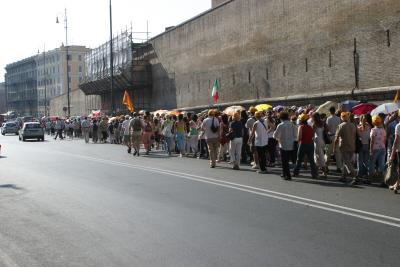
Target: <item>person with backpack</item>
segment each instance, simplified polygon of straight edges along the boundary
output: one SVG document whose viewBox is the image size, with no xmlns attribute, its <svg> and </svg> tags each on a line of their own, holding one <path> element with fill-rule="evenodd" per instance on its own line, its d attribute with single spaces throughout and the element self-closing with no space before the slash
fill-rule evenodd
<svg viewBox="0 0 400 267">
<path fill-rule="evenodd" d="M 143 122 L 136 112 L 134 113 L 133 114 L 133 118 L 130 122 L 129 127 L 131 134 L 131 146 L 133 147 L 134 151 L 133 156 L 140 156 L 140 152 L 139 154 L 140 148 L 142 132 L 143 127 L 144 129 L 144 124 Z"/>
<path fill-rule="evenodd" d="M 214 110 L 209 110 L 208 115 L 208 116 L 203 122 L 201 127 L 204 132 L 204 135 L 208 146 L 210 159 L 210 165 L 211 169 L 216 167 L 216 162 L 218 154 L 219 142 L 219 129 L 220 125 L 218 119 L 215 117 L 216 113 Z"/>
</svg>

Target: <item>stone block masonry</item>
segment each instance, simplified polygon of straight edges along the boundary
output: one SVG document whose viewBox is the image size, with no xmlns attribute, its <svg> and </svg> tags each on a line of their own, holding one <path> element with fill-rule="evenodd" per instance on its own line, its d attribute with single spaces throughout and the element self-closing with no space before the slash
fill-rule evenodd
<svg viewBox="0 0 400 267">
<path fill-rule="evenodd" d="M 179 108 L 212 104 L 211 89 L 214 80 L 218 79 L 221 85 L 220 102 L 234 102 L 251 99 L 274 98 L 297 95 L 315 94 L 328 92 L 351 91 L 357 86 L 362 89 L 400 85 L 400 0 L 394 0 L 246 0 L 233 0 L 200 15 L 156 37 L 151 40 L 156 56 L 151 62 L 161 70 L 152 75 L 155 81 L 167 81 L 153 83 L 153 104 L 155 108 L 175 105 Z M 213 1 L 216 5 L 223 1 Z"/>
</svg>

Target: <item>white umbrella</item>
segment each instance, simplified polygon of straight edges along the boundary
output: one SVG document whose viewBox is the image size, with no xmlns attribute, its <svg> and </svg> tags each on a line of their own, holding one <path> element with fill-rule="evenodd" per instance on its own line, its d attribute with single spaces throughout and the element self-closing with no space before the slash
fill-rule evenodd
<svg viewBox="0 0 400 267">
<path fill-rule="evenodd" d="M 338 107 L 338 103 L 333 101 L 328 101 L 324 103 L 325 104 L 320 105 L 316 111 L 317 112 L 321 114 L 325 114 L 329 115 L 330 113 L 329 109 L 332 107 L 334 107 L 336 110 Z"/>
<path fill-rule="evenodd" d="M 385 103 L 380 105 L 370 112 L 371 116 L 377 115 L 381 113 L 385 114 L 389 114 L 398 110 L 399 110 L 400 106 L 400 104 L 399 102 L 395 103 L 391 102 L 393 103 Z"/>
</svg>

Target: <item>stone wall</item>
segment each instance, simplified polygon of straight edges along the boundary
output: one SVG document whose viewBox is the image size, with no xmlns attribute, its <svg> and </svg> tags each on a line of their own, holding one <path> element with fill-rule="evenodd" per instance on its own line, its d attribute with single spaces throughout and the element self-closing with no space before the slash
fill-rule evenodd
<svg viewBox="0 0 400 267">
<path fill-rule="evenodd" d="M 212 0 L 212 6 L 213 8 L 223 3 L 229 1 L 227 0 Z"/>
<path fill-rule="evenodd" d="M 101 97 L 94 95 L 85 95 L 84 92 L 78 89 L 71 91 L 70 96 L 70 112 L 71 116 L 79 116 L 88 115 L 92 110 L 96 110 L 101 109 Z M 64 107 L 67 107 L 67 94 L 62 95 L 54 98 L 50 100 L 50 104 L 49 111 L 50 116 L 56 116 L 63 117 L 67 116 L 67 111 L 64 111 Z"/>
<path fill-rule="evenodd" d="M 152 43 L 157 57 L 152 62 L 157 69 L 163 68 L 163 72 L 153 73 L 153 80 L 166 81 L 153 84 L 153 96 L 154 108 L 168 106 L 187 107 L 212 104 L 211 89 L 214 80 L 218 79 L 221 85 L 220 102 L 232 102 L 251 99 L 272 98 L 340 91 L 351 91 L 358 85 L 359 89 L 400 85 L 400 0 L 300 0 L 296 1 L 280 0 L 233 0 L 152 39 Z"/>
</svg>

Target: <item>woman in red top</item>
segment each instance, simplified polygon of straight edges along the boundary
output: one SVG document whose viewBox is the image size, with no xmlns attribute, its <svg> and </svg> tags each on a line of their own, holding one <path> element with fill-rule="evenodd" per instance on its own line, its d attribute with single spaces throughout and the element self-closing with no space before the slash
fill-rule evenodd
<svg viewBox="0 0 400 267">
<path fill-rule="evenodd" d="M 313 178 L 318 178 L 318 173 L 314 159 L 314 143 L 313 139 L 314 135 L 314 131 L 311 126 L 307 125 L 307 121 L 309 117 L 305 114 L 301 114 L 299 117 L 300 122 L 300 126 L 298 130 L 298 144 L 299 142 L 297 157 L 296 165 L 294 169 L 294 173 L 293 176 L 298 176 L 299 174 L 300 168 L 306 154 L 309 163 L 310 161 L 311 173 Z"/>
</svg>

